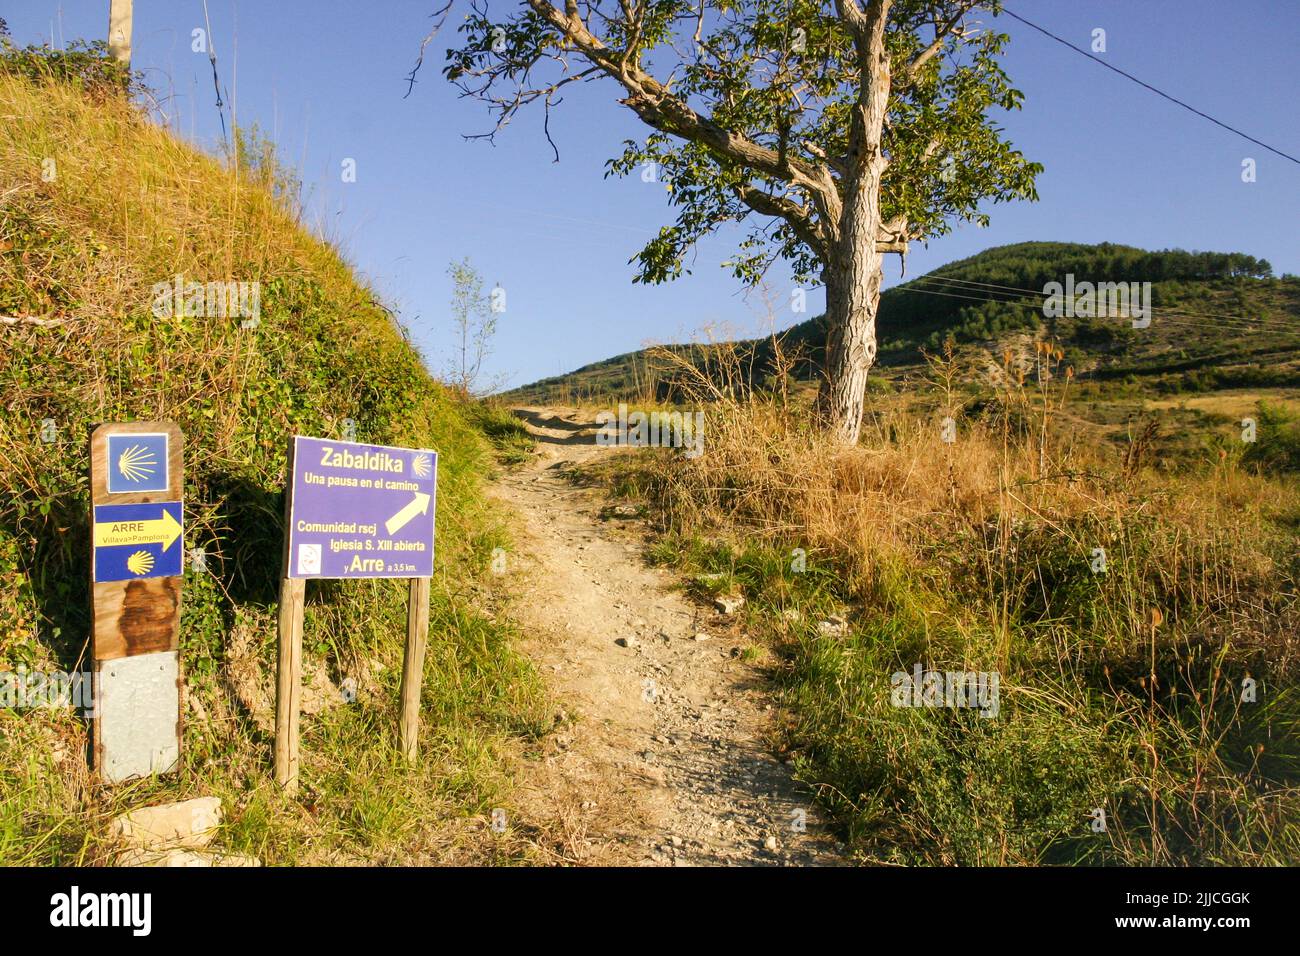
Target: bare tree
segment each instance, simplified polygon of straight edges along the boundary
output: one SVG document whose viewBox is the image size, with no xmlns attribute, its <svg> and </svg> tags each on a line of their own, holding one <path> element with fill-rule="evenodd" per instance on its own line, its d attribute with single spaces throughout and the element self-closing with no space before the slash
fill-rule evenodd
<svg viewBox="0 0 1300 956">
<path fill-rule="evenodd" d="M 468 396 L 478 390 L 482 364 L 491 351 L 491 340 L 496 330 L 497 318 L 483 290 L 481 277 L 468 258 L 448 265 L 447 273 L 452 281 L 451 315 L 459 359 L 452 361 L 448 374 L 453 385 Z"/>
</svg>

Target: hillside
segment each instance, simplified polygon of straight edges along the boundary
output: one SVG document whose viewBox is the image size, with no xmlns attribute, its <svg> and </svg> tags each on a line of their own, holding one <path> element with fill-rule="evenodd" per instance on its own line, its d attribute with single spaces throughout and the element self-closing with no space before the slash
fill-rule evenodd
<svg viewBox="0 0 1300 956">
<path fill-rule="evenodd" d="M 1300 856 L 1296 674 L 1300 437 L 1294 325 L 1295 280 L 1206 275 L 1158 280 L 1163 303 L 1191 312 L 1265 311 L 1277 322 L 1252 338 L 1223 319 L 1207 318 L 1200 337 L 1157 305 L 1148 329 L 1101 327 L 1114 341 L 1087 343 L 1061 319 L 1047 343 L 1030 309 L 961 299 L 891 296 L 888 362 L 875 380 L 862 440 L 852 449 L 829 446 L 810 423 L 810 402 L 787 400 L 813 383 L 763 380 L 762 341 L 637 355 L 619 392 L 590 397 L 595 409 L 668 400 L 699 409 L 697 455 L 657 446 L 594 460 L 584 473 L 639 514 L 657 535 L 654 558 L 687 578 L 694 597 L 740 608 L 729 635 L 778 687 L 777 748 L 834 815 L 856 860 L 891 865 L 1293 865 Z M 1027 286 L 1041 275 L 1019 249 L 1003 270 L 951 268 L 990 283 Z M 915 350 L 938 332 L 976 339 L 918 359 Z M 1070 266 L 1096 268 L 1092 253 L 1053 249 Z M 1194 260 L 1165 252 L 1145 264 L 1154 271 Z M 899 345 L 900 312 L 918 301 L 907 341 Z M 977 715 L 968 690 L 982 679 L 988 689 Z M 1264 273 L 1264 265 L 1224 258 L 1225 268 Z M 566 412 L 567 419 L 601 424 L 589 408 Z"/>
<path fill-rule="evenodd" d="M 877 376 L 892 382 L 923 365 L 921 350 L 938 353 L 948 338 L 995 361 L 1008 346 L 1020 349 L 1034 337 L 1063 347 L 1081 383 L 1123 382 L 1151 396 L 1237 387 L 1300 387 L 1300 278 L 1274 278 L 1268 263 L 1237 253 L 1150 252 L 1120 245 L 1031 242 L 992 248 L 884 291 L 878 319 L 879 356 Z M 508 393 L 521 401 L 599 400 L 611 396 L 651 393 L 662 399 L 671 393 L 660 381 L 667 373 L 663 363 L 641 350 L 588 365 L 566 375 L 544 379 Z M 1135 329 L 1125 317 L 1044 317 L 1042 291 L 1048 282 L 1062 282 L 1068 273 L 1078 281 L 1151 282 L 1152 322 L 1147 329 Z M 798 324 L 781 333 L 784 351 L 808 358 L 796 368 L 804 379 L 813 377 L 825 334 L 819 317 Z M 747 368 L 751 359 L 759 376 L 771 371 L 770 339 L 739 343 Z M 698 364 L 708 352 L 691 346 L 671 346 Z"/>
<path fill-rule="evenodd" d="M 219 158 L 186 143 L 131 101 L 133 81 L 98 50 L 0 46 L 0 431 L 0 865 L 122 863 L 112 824 L 126 810 L 208 795 L 225 808 L 216 851 L 271 864 L 837 865 L 1291 865 L 1300 859 L 1300 485 L 1299 282 L 1248 256 L 1034 242 L 990 250 L 889 290 L 881 304 L 881 358 L 862 440 L 852 448 L 828 443 L 809 412 L 823 330 L 815 319 L 772 339 L 634 352 L 513 393 L 539 402 L 699 403 L 692 448 L 608 449 L 591 408 L 516 408 L 520 420 L 432 380 L 392 315 L 331 245 L 301 227 L 297 180 L 255 130 L 240 130 Z M 185 431 L 185 571 L 181 626 L 183 759 L 176 774 L 109 787 L 86 768 L 87 723 L 71 708 L 11 704 L 2 697 L 12 672 L 82 671 L 90 665 L 88 432 L 99 422 L 172 419 Z M 401 581 L 316 581 L 307 588 L 300 790 L 287 796 L 271 779 L 286 452 L 295 433 L 433 448 L 440 454 L 436 557 L 418 764 L 407 764 L 395 746 L 407 590 Z M 1043 285 L 1072 276 L 1152 282 L 1151 320 L 1043 315 Z"/>
<path fill-rule="evenodd" d="M 302 228 L 292 198 L 297 191 L 267 143 L 241 131 L 229 162 L 206 155 L 151 121 L 122 94 L 126 79 L 96 50 L 3 52 L 0 71 L 0 309 L 4 356 L 0 370 L 0 671 L 82 669 L 89 665 L 87 436 L 96 422 L 174 419 L 185 434 L 186 567 L 180 638 L 184 675 L 184 761 L 178 774 L 111 790 L 86 773 L 86 724 L 71 711 L 0 710 L 0 863 L 105 863 L 107 820 L 127 806 L 199 795 L 221 796 L 228 816 L 221 838 L 226 849 L 282 862 L 427 862 L 500 853 L 465 842 L 463 818 L 490 808 L 504 794 L 504 753 L 550 727 L 550 711 L 531 667 L 512 650 L 512 631 L 479 610 L 475 595 L 491 549 L 507 540 L 481 489 L 494 461 L 476 411 L 432 381 L 389 314 L 332 248 Z M 308 704 L 303 719 L 303 797 L 289 804 L 269 781 L 286 446 L 292 434 L 340 436 L 354 428 L 357 440 L 434 448 L 440 453 L 436 560 L 419 766 L 404 767 L 393 746 L 405 611 L 402 582 L 323 582 L 308 589 L 304 646 Z M 226 315 L 158 314 L 156 284 L 185 281 L 259 283 L 257 321 Z"/>
</svg>

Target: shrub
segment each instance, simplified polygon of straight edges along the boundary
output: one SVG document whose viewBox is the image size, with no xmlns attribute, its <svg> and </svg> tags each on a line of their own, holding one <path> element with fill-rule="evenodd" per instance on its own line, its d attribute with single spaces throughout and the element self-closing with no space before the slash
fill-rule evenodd
<svg viewBox="0 0 1300 956">
<path fill-rule="evenodd" d="M 1275 473 L 1300 471 L 1300 418 L 1288 412 L 1283 406 L 1263 401 L 1257 403 L 1255 443 L 1249 445 L 1242 457 L 1244 463 L 1257 466 L 1262 470 Z"/>
</svg>

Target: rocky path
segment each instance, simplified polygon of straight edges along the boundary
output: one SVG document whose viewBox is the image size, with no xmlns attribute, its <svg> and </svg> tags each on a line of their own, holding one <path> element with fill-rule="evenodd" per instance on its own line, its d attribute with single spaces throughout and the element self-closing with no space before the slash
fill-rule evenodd
<svg viewBox="0 0 1300 956">
<path fill-rule="evenodd" d="M 763 673 L 738 656 L 745 643 L 735 617 L 696 604 L 672 588 L 674 576 L 644 563 L 640 522 L 609 516 L 603 492 L 578 486 L 569 477 L 570 469 L 600 454 L 626 453 L 594 445 L 595 427 L 569 410 L 521 409 L 517 411 L 539 443 L 532 461 L 501 476 L 493 492 L 517 514 L 519 553 L 507 557 L 514 590 L 513 612 L 527 633 L 526 650 L 538 664 L 565 711 L 565 723 L 525 771 L 520 797 L 524 814 L 563 836 L 556 860 L 589 864 L 662 865 L 834 865 L 841 862 L 840 848 L 823 827 L 810 795 L 796 787 L 784 765 L 771 756 L 763 741 L 773 715 Z"/>
</svg>

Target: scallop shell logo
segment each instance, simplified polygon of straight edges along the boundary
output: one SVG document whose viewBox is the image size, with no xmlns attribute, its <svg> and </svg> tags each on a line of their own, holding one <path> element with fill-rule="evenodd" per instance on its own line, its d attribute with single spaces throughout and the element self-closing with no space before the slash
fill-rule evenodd
<svg viewBox="0 0 1300 956">
<path fill-rule="evenodd" d="M 414 458 L 412 464 L 412 470 L 415 475 L 420 478 L 428 478 L 430 475 L 430 457 L 425 454 L 417 454 Z"/>
<path fill-rule="evenodd" d="M 128 570 L 137 575 L 143 575 L 149 572 L 154 567 L 154 558 L 149 552 L 141 550 L 136 552 L 129 556 L 126 563 Z"/>
<path fill-rule="evenodd" d="M 132 482 L 138 482 L 154 473 L 157 463 L 150 450 L 140 445 L 133 445 L 120 455 L 118 465 L 120 473 L 128 480 Z"/>
</svg>

